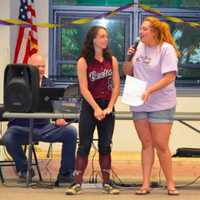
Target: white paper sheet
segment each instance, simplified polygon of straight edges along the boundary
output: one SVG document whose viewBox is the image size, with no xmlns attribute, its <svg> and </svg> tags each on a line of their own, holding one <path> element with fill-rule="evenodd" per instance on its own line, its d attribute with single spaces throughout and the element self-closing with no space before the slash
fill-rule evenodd
<svg viewBox="0 0 200 200">
<path fill-rule="evenodd" d="M 146 82 L 138 79 L 128 75 L 126 77 L 125 84 L 122 97 L 122 102 L 131 106 L 138 106 L 143 104 L 144 103 L 142 99 L 141 98 L 146 88 L 147 84 Z"/>
</svg>

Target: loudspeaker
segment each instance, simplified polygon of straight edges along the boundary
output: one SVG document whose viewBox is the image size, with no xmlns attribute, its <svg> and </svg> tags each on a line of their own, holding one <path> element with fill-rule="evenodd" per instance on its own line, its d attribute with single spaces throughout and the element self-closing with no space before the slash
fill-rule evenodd
<svg viewBox="0 0 200 200">
<path fill-rule="evenodd" d="M 179 148 L 176 150 L 176 154 L 171 157 L 200 157 L 200 148 Z"/>
<path fill-rule="evenodd" d="M 7 64 L 4 74 L 4 101 L 5 111 L 14 112 L 36 112 L 38 108 L 39 96 L 39 72 L 37 67 L 31 65 L 17 64 L 9 64 L 8 66 Z"/>
</svg>

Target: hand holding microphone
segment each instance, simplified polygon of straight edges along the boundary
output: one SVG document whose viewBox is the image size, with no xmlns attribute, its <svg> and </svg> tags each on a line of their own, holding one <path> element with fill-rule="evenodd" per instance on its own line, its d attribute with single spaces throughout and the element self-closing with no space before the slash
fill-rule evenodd
<svg viewBox="0 0 200 200">
<path fill-rule="evenodd" d="M 137 37 L 134 44 L 128 49 L 127 58 L 126 56 L 126 61 L 130 62 L 132 59 L 135 53 L 140 40 L 140 39 L 141 38 Z"/>
</svg>

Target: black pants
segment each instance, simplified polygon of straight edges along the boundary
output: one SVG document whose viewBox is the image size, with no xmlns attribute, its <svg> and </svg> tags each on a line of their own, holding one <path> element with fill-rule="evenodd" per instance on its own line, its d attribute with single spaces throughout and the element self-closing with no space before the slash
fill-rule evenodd
<svg viewBox="0 0 200 200">
<path fill-rule="evenodd" d="M 98 135 L 98 145 L 99 153 L 102 155 L 106 155 L 110 154 L 111 150 L 111 146 L 114 127 L 115 119 L 114 113 L 107 115 L 104 119 L 100 121 L 95 118 L 93 108 L 83 99 L 81 107 L 80 119 L 79 126 L 79 138 L 78 155 L 83 156 L 88 156 L 90 151 L 91 145 L 92 144 L 95 127 L 97 127 Z M 96 100 L 96 101 L 101 108 L 104 109 L 106 108 L 109 102 L 110 101 L 104 100 Z"/>
</svg>

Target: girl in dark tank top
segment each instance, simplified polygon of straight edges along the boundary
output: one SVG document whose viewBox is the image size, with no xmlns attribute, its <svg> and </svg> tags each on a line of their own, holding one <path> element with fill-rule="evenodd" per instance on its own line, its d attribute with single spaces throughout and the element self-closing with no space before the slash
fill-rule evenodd
<svg viewBox="0 0 200 200">
<path fill-rule="evenodd" d="M 98 133 L 98 139 L 99 161 L 102 174 L 104 192 L 111 194 L 119 194 L 119 190 L 115 189 L 111 184 L 110 180 L 111 162 L 111 146 L 115 119 L 113 111 L 114 111 L 114 105 L 119 94 L 120 84 L 117 59 L 111 54 L 108 48 L 108 34 L 106 29 L 101 26 L 94 26 L 87 33 L 81 53 L 77 63 L 77 71 L 82 97 L 82 101 L 79 125 L 79 144 L 77 153 L 75 175 L 75 183 L 73 184 L 67 189 L 66 194 L 75 194 L 80 193 L 83 176 L 86 166 L 87 168 L 88 157 L 93 138 L 93 134 L 96 126 Z"/>
</svg>

